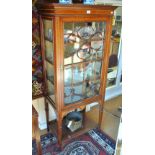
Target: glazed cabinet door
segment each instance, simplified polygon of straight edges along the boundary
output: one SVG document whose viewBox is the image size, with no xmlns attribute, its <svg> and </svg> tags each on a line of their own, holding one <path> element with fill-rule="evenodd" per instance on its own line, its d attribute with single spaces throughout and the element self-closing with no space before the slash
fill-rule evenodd
<svg viewBox="0 0 155 155">
<path fill-rule="evenodd" d="M 86 22 L 82 21 L 77 21 L 75 22 L 63 22 L 64 44 L 63 42 L 64 50 L 64 58 L 63 62 L 64 74 L 63 73 L 64 79 L 64 106 L 70 105 L 79 102 L 86 100 L 84 99 L 92 98 L 99 95 L 101 84 L 101 75 L 103 63 L 105 35 L 106 29 L 106 22 L 102 21 L 92 21 Z"/>
<path fill-rule="evenodd" d="M 43 42 L 44 48 L 43 46 L 44 56 L 44 64 L 45 72 L 46 80 L 47 78 L 45 85 L 46 83 L 47 94 L 51 100 L 52 100 L 54 104 L 55 102 L 55 84 L 54 65 L 55 65 L 54 62 L 55 57 L 54 50 L 54 36 L 53 23 L 53 19 L 44 19 L 44 18 L 42 19 L 43 25 Z"/>
</svg>

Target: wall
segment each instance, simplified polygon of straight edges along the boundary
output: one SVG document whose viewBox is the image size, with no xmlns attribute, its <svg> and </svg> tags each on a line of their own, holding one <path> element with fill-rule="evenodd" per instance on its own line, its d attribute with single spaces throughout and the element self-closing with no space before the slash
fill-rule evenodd
<svg viewBox="0 0 155 155">
<path fill-rule="evenodd" d="M 39 128 L 42 130 L 46 128 L 47 127 L 46 124 L 46 120 L 45 109 L 44 102 L 44 98 L 42 97 L 43 98 L 36 99 L 32 101 L 32 103 L 35 108 L 39 114 L 39 121 L 38 119 L 39 123 Z M 50 114 L 49 115 L 49 119 L 50 121 L 56 119 L 56 116 L 54 111 L 52 107 L 50 105 L 49 107 L 50 111 L 49 109 Z"/>
</svg>

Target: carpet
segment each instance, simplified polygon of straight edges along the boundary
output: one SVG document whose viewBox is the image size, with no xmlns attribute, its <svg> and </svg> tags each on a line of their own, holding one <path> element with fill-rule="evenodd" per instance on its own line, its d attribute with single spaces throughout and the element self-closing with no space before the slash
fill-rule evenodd
<svg viewBox="0 0 155 155">
<path fill-rule="evenodd" d="M 57 144 L 57 140 L 55 136 L 51 134 L 46 134 L 48 135 L 41 136 L 41 143 L 42 147 L 43 155 L 114 155 L 116 142 L 111 138 L 100 130 L 98 129 L 93 129 L 91 130 L 90 130 L 86 133 L 77 137 L 74 139 L 68 140 L 65 144 L 63 148 L 59 148 L 61 147 Z M 36 144 L 34 140 L 32 142 L 32 155 L 37 155 L 36 146 Z"/>
</svg>

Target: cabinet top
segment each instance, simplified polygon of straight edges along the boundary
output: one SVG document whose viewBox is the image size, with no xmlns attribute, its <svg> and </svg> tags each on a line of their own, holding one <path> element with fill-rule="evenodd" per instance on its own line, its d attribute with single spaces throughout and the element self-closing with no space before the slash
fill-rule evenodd
<svg viewBox="0 0 155 155">
<path fill-rule="evenodd" d="M 36 5 L 38 9 L 40 14 L 59 15 L 113 15 L 113 11 L 117 8 L 117 6 L 105 5 L 91 5 L 77 4 L 64 4 L 56 3 L 52 3 L 47 0 L 39 0 L 36 4 Z"/>
</svg>

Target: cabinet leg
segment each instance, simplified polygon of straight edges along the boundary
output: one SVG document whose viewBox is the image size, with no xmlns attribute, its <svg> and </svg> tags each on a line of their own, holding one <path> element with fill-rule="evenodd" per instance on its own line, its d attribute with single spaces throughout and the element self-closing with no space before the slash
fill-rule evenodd
<svg viewBox="0 0 155 155">
<path fill-rule="evenodd" d="M 47 128 L 47 132 L 49 132 L 49 106 L 47 101 L 46 100 L 45 98 L 45 108 L 46 118 Z"/>
<path fill-rule="evenodd" d="M 98 128 L 101 129 L 101 125 L 103 116 L 103 102 L 105 101 L 100 101 L 99 106 L 99 117 L 98 124 Z"/>
<path fill-rule="evenodd" d="M 83 120 L 82 127 L 86 127 L 83 125 L 85 125 L 86 117 L 86 106 L 82 111 L 83 116 Z"/>
<path fill-rule="evenodd" d="M 40 136 L 40 132 L 39 127 L 36 132 L 36 142 L 38 153 L 38 155 L 42 155 L 41 143 Z"/>
<path fill-rule="evenodd" d="M 57 125 L 57 133 L 58 139 L 58 143 L 61 147 L 62 143 L 62 117 L 59 117 L 57 121 L 58 122 Z"/>
</svg>

